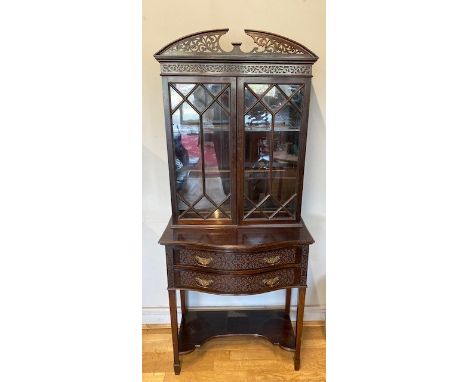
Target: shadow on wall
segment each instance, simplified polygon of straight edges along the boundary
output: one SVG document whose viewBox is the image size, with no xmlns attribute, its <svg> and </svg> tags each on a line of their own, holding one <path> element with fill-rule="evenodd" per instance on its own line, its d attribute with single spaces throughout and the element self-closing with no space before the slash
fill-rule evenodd
<svg viewBox="0 0 468 382">
<path fill-rule="evenodd" d="M 326 201 L 325 197 L 326 193 L 326 129 L 322 111 L 321 111 L 314 88 L 312 85 L 310 99 L 310 105 L 307 141 L 307 147 L 304 174 L 303 195 L 302 210 L 301 214 L 304 220 L 307 223 L 306 217 L 313 215 L 326 216 Z"/>
<path fill-rule="evenodd" d="M 325 296 L 326 298 L 326 262 L 325 258 L 326 248 L 326 221 L 325 217 L 316 215 L 309 215 L 303 218 L 309 230 L 315 239 L 315 243 L 309 247 L 308 280 L 308 287 L 306 295 L 306 306 L 316 306 L 325 307 L 326 303 Z"/>
<path fill-rule="evenodd" d="M 306 295 L 306 305 L 325 307 L 326 303 L 326 199 L 326 131 L 324 118 L 318 102 L 314 87 L 312 86 L 311 90 L 306 159 L 304 172 L 303 201 L 301 215 L 308 228 L 315 240 L 314 244 L 310 246 L 309 255 L 308 284 L 308 289 Z"/>
</svg>

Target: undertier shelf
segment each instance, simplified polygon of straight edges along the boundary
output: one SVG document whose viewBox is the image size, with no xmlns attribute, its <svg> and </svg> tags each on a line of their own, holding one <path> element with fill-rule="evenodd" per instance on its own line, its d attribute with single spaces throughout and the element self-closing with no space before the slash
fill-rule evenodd
<svg viewBox="0 0 468 382">
<path fill-rule="evenodd" d="M 295 351 L 295 336 L 293 327 L 289 315 L 282 310 L 241 310 L 219 311 L 188 311 L 183 315 L 179 334 L 179 353 L 181 354 L 190 352 L 212 338 L 223 336 L 242 335 L 250 335 L 263 337 L 275 344 L 286 350 L 291 351 Z"/>
</svg>

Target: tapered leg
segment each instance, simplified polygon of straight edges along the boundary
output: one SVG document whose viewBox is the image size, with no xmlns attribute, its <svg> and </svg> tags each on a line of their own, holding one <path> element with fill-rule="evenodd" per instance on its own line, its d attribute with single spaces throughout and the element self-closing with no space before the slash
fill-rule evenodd
<svg viewBox="0 0 468 382">
<path fill-rule="evenodd" d="M 290 313 L 291 295 L 291 288 L 287 288 L 286 290 L 285 307 L 285 313 L 289 315 Z"/>
<path fill-rule="evenodd" d="M 184 290 L 180 290 L 181 308 L 182 315 L 186 313 L 186 291 Z"/>
<path fill-rule="evenodd" d="M 176 375 L 180 374 L 181 368 L 179 357 L 178 344 L 178 328 L 177 315 L 177 311 L 176 290 L 169 290 L 169 300 L 171 321 L 172 341 L 173 343 L 174 371 Z"/>
<path fill-rule="evenodd" d="M 300 356 L 302 339 L 303 323 L 304 306 L 305 302 L 305 296 L 306 288 L 299 288 L 298 293 L 297 317 L 296 320 L 296 346 L 294 358 L 294 366 L 295 370 L 299 370 L 300 366 Z"/>
</svg>

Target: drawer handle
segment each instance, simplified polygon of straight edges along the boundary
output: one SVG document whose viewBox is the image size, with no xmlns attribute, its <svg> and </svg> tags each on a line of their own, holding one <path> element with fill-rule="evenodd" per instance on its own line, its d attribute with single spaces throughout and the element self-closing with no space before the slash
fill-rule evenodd
<svg viewBox="0 0 468 382">
<path fill-rule="evenodd" d="M 197 283 L 200 287 L 206 288 L 212 284 L 213 282 L 213 280 L 207 279 L 203 279 L 196 277 L 195 279 Z"/>
<path fill-rule="evenodd" d="M 271 287 L 275 286 L 279 282 L 279 278 L 277 275 L 276 277 L 269 279 L 263 279 L 262 281 L 266 286 Z"/>
<path fill-rule="evenodd" d="M 263 260 L 266 263 L 270 265 L 274 265 L 278 263 L 280 260 L 280 256 L 274 256 L 272 257 L 264 257 Z"/>
<path fill-rule="evenodd" d="M 213 260 L 213 258 L 212 257 L 206 258 L 198 256 L 195 256 L 195 258 L 198 264 L 204 266 L 206 266 L 210 264 Z"/>
</svg>

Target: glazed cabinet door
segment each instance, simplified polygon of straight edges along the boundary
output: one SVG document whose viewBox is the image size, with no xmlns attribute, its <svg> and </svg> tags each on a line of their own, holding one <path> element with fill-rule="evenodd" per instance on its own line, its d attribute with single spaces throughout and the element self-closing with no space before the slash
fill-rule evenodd
<svg viewBox="0 0 468 382">
<path fill-rule="evenodd" d="M 305 78 L 295 78 L 287 77 L 269 78 L 243 77 L 238 79 L 238 149 L 237 153 L 239 162 L 238 183 L 239 202 L 238 207 L 239 220 L 242 224 L 271 223 L 282 221 L 298 221 L 300 217 L 300 203 L 302 199 L 302 185 L 308 113 L 308 104 L 310 89 L 310 80 Z"/>
<path fill-rule="evenodd" d="M 180 224 L 235 224 L 237 220 L 235 204 L 236 198 L 235 180 L 236 176 L 235 150 L 236 136 L 236 81 L 234 77 L 177 77 L 163 77 L 166 124 L 168 144 L 170 174 L 171 182 L 173 217 L 174 222 Z"/>
</svg>

